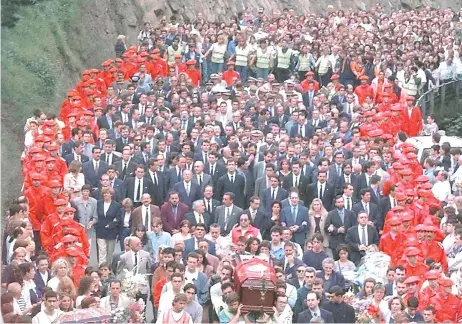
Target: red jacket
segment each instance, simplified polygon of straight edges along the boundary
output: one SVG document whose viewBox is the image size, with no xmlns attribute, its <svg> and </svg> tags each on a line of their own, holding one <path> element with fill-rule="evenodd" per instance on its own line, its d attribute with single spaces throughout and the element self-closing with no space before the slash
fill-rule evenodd
<svg viewBox="0 0 462 324">
<path fill-rule="evenodd" d="M 41 186 L 37 188 L 31 187 L 25 191 L 24 196 L 28 199 L 29 203 L 29 219 L 32 224 L 34 231 L 40 231 L 42 220 L 43 222 L 44 208 L 44 198 L 47 192 L 47 188 Z"/>
<path fill-rule="evenodd" d="M 358 85 L 354 91 L 354 92 L 358 97 L 358 101 L 361 106 L 366 100 L 366 97 L 369 96 L 374 99 L 374 92 L 372 86 L 368 85 Z"/>
<path fill-rule="evenodd" d="M 421 133 L 423 126 L 423 124 L 421 112 L 419 108 L 417 107 L 413 107 L 410 116 L 407 108 L 402 110 L 401 115 L 402 121 L 401 130 L 405 132 L 409 137 L 417 136 Z"/>
<path fill-rule="evenodd" d="M 461 299 L 456 296 L 452 294 L 445 296 L 441 292 L 431 299 L 431 305 L 433 305 L 436 311 L 436 318 L 437 322 L 441 322 L 448 321 L 455 323 L 459 321 L 462 317 L 462 303 Z"/>
</svg>

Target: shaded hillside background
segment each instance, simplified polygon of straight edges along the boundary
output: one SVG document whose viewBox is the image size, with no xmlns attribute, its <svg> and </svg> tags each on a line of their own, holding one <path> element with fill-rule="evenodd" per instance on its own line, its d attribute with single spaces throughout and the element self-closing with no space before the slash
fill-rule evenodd
<svg viewBox="0 0 462 324">
<path fill-rule="evenodd" d="M 47 112 L 57 112 L 66 93 L 77 81 L 82 70 L 94 67 L 99 68 L 102 61 L 113 56 L 114 41 L 119 34 L 127 35 L 129 44 L 135 40 L 140 26 L 146 21 L 156 24 L 163 15 L 175 15 L 179 18 L 187 18 L 194 20 L 195 13 L 202 12 L 208 19 L 221 20 L 243 10 L 244 6 L 249 5 L 256 8 L 262 6 L 269 12 L 273 9 L 294 8 L 297 13 L 320 12 L 330 3 L 336 8 L 362 10 L 366 9 L 375 4 L 372 0 L 361 1 L 277 0 L 257 0 L 250 3 L 242 0 L 199 0 L 193 1 L 163 0 L 2 0 L 2 24 L 15 27 L 2 26 L 1 70 L 2 76 L 1 102 L 2 108 L 1 122 L 2 148 L 2 211 L 19 194 L 22 182 L 20 156 L 23 145 L 23 129 L 24 123 L 34 109 L 40 108 Z M 423 1 L 419 0 L 390 0 L 381 2 L 387 11 L 400 9 L 421 8 L 426 6 L 449 7 L 457 11 L 460 7 L 462 0 Z"/>
</svg>

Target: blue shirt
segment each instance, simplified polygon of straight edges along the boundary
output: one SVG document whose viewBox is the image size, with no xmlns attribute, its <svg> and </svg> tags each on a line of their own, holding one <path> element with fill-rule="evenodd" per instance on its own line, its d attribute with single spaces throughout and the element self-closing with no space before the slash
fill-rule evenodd
<svg viewBox="0 0 462 324">
<path fill-rule="evenodd" d="M 157 258 L 158 250 L 160 246 L 164 246 L 173 247 L 173 243 L 171 239 L 171 235 L 167 232 L 162 231 L 158 234 L 153 233 L 155 232 L 148 232 L 146 233 L 151 243 L 154 258 L 157 262 Z"/>
<path fill-rule="evenodd" d="M 271 249 L 270 253 L 272 257 L 278 260 L 282 260 L 284 257 L 284 244 L 280 243 L 281 244 L 277 247 L 275 248 L 272 243 L 271 245 Z"/>
</svg>

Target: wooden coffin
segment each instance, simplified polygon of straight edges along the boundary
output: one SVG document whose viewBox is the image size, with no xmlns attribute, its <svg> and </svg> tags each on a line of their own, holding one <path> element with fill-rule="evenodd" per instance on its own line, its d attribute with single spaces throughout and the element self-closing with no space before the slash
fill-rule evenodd
<svg viewBox="0 0 462 324">
<path fill-rule="evenodd" d="M 271 315 L 273 312 L 273 308 L 275 299 L 276 289 L 275 285 L 276 281 L 276 276 L 273 267 L 266 261 L 256 258 L 244 261 L 237 265 L 235 275 L 235 288 L 240 297 L 240 300 L 243 305 L 242 311 L 247 312 L 258 312 L 262 311 Z"/>
</svg>

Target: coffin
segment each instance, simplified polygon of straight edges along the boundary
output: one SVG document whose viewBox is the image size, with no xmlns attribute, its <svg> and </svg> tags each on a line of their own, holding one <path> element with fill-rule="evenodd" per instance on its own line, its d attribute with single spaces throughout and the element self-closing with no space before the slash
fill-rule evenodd
<svg viewBox="0 0 462 324">
<path fill-rule="evenodd" d="M 240 300 L 243 305 L 242 311 L 247 312 L 258 312 L 262 311 L 268 314 L 272 315 L 276 291 L 275 282 L 276 284 L 276 277 L 274 269 L 269 262 L 256 258 L 249 260 L 243 261 L 236 266 L 235 277 L 235 288 L 240 297 Z"/>
</svg>

